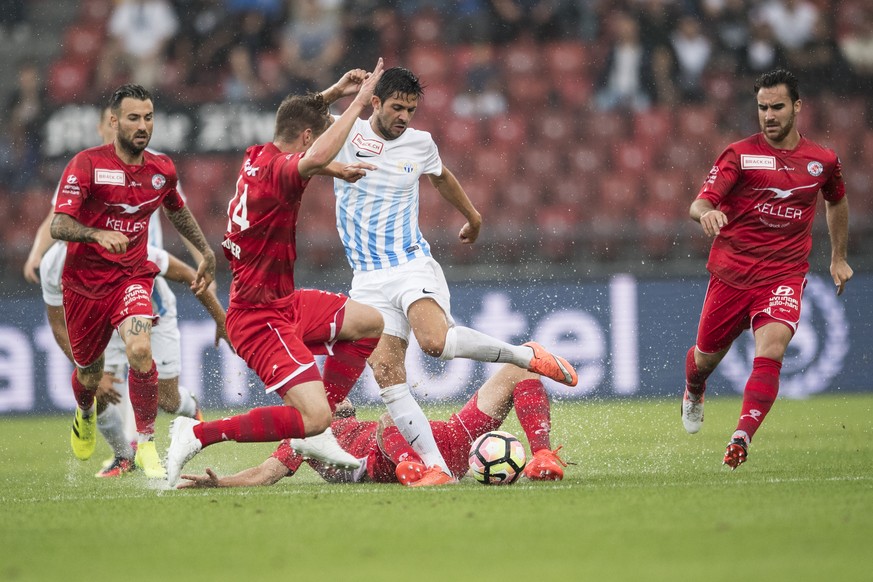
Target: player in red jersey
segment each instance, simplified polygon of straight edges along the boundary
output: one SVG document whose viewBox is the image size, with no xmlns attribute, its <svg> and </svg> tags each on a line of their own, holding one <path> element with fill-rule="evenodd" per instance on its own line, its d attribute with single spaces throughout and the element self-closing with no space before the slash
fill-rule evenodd
<svg viewBox="0 0 873 582">
<path fill-rule="evenodd" d="M 354 182 L 376 166 L 359 162 L 346 165 L 332 162 L 361 111 L 368 105 L 383 68 L 381 58 L 371 74 L 361 70 L 348 71 L 328 92 L 333 99 L 357 93 L 350 107 L 333 122 L 325 95 L 289 96 L 282 102 L 277 113 L 274 142 L 249 147 L 236 184 L 236 193 L 228 207 L 228 225 L 223 247 L 234 271 L 226 327 L 235 350 L 266 384 L 265 390 L 281 396 L 284 406 L 263 407 L 226 419 L 202 423 L 187 419 L 175 419 L 171 426 L 171 443 L 167 456 L 169 484 L 174 486 L 185 463 L 204 447 L 222 441 L 259 442 L 308 437 L 301 444 L 301 453 L 331 464 L 353 469 L 360 463 L 338 445 L 330 429 L 332 406 L 344 399 L 365 365 L 383 330 L 382 316 L 376 310 L 336 294 L 315 290 L 295 290 L 296 227 L 302 195 L 311 177 L 320 172 Z M 328 354 L 323 378 L 312 354 Z"/>
<path fill-rule="evenodd" d="M 124 342 L 129 365 L 129 388 L 138 436 L 136 460 L 150 479 L 166 476 L 154 445 L 154 424 L 158 406 L 157 371 L 152 356 L 150 337 L 154 317 L 150 297 L 157 266 L 147 258 L 147 238 L 149 218 L 158 207 L 163 207 L 171 223 L 203 255 L 192 288 L 198 294 L 204 292 L 214 279 L 215 258 L 199 226 L 176 189 L 177 176 L 174 164 L 168 157 L 146 151 L 154 126 L 154 109 L 150 93 L 139 85 L 128 84 L 117 88 L 110 101 L 111 123 L 118 131 L 113 143 L 85 150 L 74 157 L 63 172 L 51 227 L 51 237 L 69 242 L 62 278 L 64 310 L 71 350 L 77 365 L 72 377 L 73 390 L 78 404 L 71 437 L 74 454 L 82 460 L 90 458 L 96 443 L 95 393 L 103 374 L 104 352 L 115 327 Z"/>
<path fill-rule="evenodd" d="M 550 407 L 547 395 L 539 376 L 507 363 L 476 392 L 466 404 L 447 421 L 429 421 L 436 441 L 453 474 L 461 476 L 467 472 L 469 451 L 473 441 L 486 432 L 498 429 L 513 406 L 534 454 L 523 471 L 531 480 L 561 480 L 565 464 L 550 446 Z M 404 483 L 416 480 L 427 469 L 386 413 L 377 421 L 358 421 L 354 416 L 354 408 L 350 404 L 337 408 L 332 427 L 340 443 L 361 461 L 361 467 L 353 471 L 339 471 L 310 460 L 310 465 L 326 480 L 332 482 L 363 482 Z M 185 480 L 178 488 L 273 485 L 284 477 L 293 476 L 305 459 L 294 450 L 297 440 L 284 440 L 275 452 L 259 466 L 246 469 L 234 475 L 219 477 L 208 467 L 205 475 L 182 475 Z"/>
<path fill-rule="evenodd" d="M 682 421 L 688 433 L 697 433 L 702 426 L 705 382 L 743 330 L 752 327 L 755 343 L 755 356 L 751 374 L 746 384 L 739 422 L 726 451 L 723 462 L 734 469 L 747 460 L 749 443 L 776 399 L 783 357 L 800 320 L 801 301 L 812 243 L 811 232 L 819 191 L 824 198 L 832 252 L 830 272 L 839 296 L 854 273 L 847 262 L 848 208 L 838 155 L 800 135 L 795 122 L 802 105 L 796 77 L 786 70 L 777 70 L 761 75 L 754 86 L 761 132 L 727 147 L 717 160 L 690 209 L 691 218 L 700 223 L 706 236 L 714 237 L 707 267 L 711 274 L 699 324 L 696 343 L 686 355 L 686 384 L 682 406 Z"/>
</svg>

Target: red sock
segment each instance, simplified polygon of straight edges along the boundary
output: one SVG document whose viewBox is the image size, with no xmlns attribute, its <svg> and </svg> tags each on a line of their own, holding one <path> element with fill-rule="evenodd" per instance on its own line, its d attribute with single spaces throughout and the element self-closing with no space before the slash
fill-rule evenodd
<svg viewBox="0 0 873 582">
<path fill-rule="evenodd" d="M 704 394 L 706 387 L 706 380 L 710 374 L 701 373 L 698 369 L 694 358 L 695 346 L 692 346 L 687 353 L 686 358 L 685 372 L 686 376 L 686 388 L 690 394 L 700 397 Z"/>
<path fill-rule="evenodd" d="M 94 398 L 97 390 L 90 390 L 81 383 L 78 378 L 76 369 L 74 369 L 72 375 L 72 387 L 75 399 L 79 407 L 83 410 L 89 410 L 94 403 Z"/>
<path fill-rule="evenodd" d="M 424 464 L 420 457 L 408 443 L 395 426 L 390 426 L 385 429 L 382 436 L 382 450 L 395 465 L 404 461 L 412 461 Z"/>
<path fill-rule="evenodd" d="M 128 374 L 129 395 L 134 414 L 135 423 L 137 432 L 143 434 L 154 434 L 154 427 L 158 409 L 158 374 L 153 360 L 151 368 L 147 373 L 140 372 L 131 367 Z"/>
<path fill-rule="evenodd" d="M 736 429 L 744 431 L 749 435 L 750 440 L 762 423 L 775 401 L 779 386 L 779 376 L 782 366 L 781 362 L 762 357 L 755 357 L 753 363 L 753 369 L 745 387 L 741 415 Z"/>
<path fill-rule="evenodd" d="M 515 387 L 513 393 L 514 408 L 522 428 L 526 434 L 532 453 L 544 449 L 551 449 L 550 440 L 550 404 L 542 382 L 537 379 L 520 381 Z"/>
<path fill-rule="evenodd" d="M 200 423 L 194 426 L 194 434 L 201 442 L 203 447 L 225 440 L 233 440 L 239 442 L 270 442 L 279 441 L 286 438 L 304 438 L 305 434 L 302 417 L 298 409 L 288 406 L 270 406 L 255 408 L 247 413 L 214 421 Z"/>
<path fill-rule="evenodd" d="M 337 403 L 345 399 L 365 368 L 367 359 L 375 348 L 379 340 L 378 338 L 364 338 L 359 340 L 337 342 L 332 348 L 333 354 L 327 357 L 324 364 L 323 377 L 327 399 L 332 411 L 336 408 Z"/>
</svg>

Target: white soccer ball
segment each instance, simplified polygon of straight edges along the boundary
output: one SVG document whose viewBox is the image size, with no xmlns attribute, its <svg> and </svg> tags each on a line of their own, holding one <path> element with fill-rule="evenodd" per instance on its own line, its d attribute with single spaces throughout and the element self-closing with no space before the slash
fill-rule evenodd
<svg viewBox="0 0 873 582">
<path fill-rule="evenodd" d="M 471 472 L 475 479 L 481 483 L 488 485 L 513 484 L 521 474 L 526 464 L 526 457 L 524 448 L 520 441 L 512 434 L 502 431 L 492 431 L 482 435 L 473 442 L 469 455 L 469 464 Z"/>
</svg>

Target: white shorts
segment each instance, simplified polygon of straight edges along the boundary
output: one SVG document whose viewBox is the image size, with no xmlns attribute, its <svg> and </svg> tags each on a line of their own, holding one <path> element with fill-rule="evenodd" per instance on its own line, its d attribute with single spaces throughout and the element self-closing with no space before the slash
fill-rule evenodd
<svg viewBox="0 0 873 582">
<path fill-rule="evenodd" d="M 382 314 L 384 321 L 384 333 L 404 339 L 408 341 L 411 330 L 407 315 L 410 305 L 416 301 L 425 298 L 433 299 L 443 309 L 450 326 L 455 323 L 451 316 L 449 289 L 442 268 L 431 256 L 415 259 L 399 266 L 370 271 L 355 271 L 349 296 L 357 302 L 374 307 Z"/>
<path fill-rule="evenodd" d="M 176 307 L 176 298 L 163 277 L 157 276 L 155 280 L 152 297 L 153 305 L 155 314 L 160 316 L 158 324 L 151 329 L 151 343 L 153 358 L 156 363 L 159 379 L 170 379 L 178 377 L 181 372 L 181 346 Z M 112 337 L 104 353 L 105 357 L 105 369 L 117 376 L 125 373 L 127 362 L 125 345 L 116 331 Z"/>
</svg>

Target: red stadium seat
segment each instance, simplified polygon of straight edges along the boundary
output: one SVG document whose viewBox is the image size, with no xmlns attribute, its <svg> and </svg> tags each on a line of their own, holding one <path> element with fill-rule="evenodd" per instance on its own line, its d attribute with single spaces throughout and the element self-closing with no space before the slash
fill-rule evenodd
<svg viewBox="0 0 873 582">
<path fill-rule="evenodd" d="M 551 205 L 538 209 L 536 216 L 536 222 L 539 236 L 541 240 L 540 253 L 550 260 L 560 261 L 573 258 L 575 247 L 574 242 L 580 232 L 580 226 L 581 220 L 576 208 L 562 205 Z"/>
<path fill-rule="evenodd" d="M 90 83 L 92 70 L 88 64 L 74 59 L 63 59 L 52 64 L 48 73 L 47 87 L 49 98 L 56 103 L 87 102 L 91 100 L 92 87 Z"/>
<path fill-rule="evenodd" d="M 234 194 L 235 180 L 235 173 L 238 168 L 239 162 L 223 155 L 192 155 L 177 160 L 179 178 L 189 205 L 197 218 L 205 214 L 211 214 L 218 213 L 226 218 L 226 206 Z"/>
<path fill-rule="evenodd" d="M 517 152 L 509 148 L 489 147 L 485 147 L 477 150 L 474 155 L 475 159 L 475 170 L 477 174 L 484 177 L 501 179 L 516 171 L 517 157 Z"/>
<path fill-rule="evenodd" d="M 527 138 L 527 120 L 524 115 L 519 112 L 513 115 L 505 115 L 488 119 L 488 136 L 492 142 L 506 144 L 511 144 L 518 149 Z"/>
<path fill-rule="evenodd" d="M 518 75 L 537 75 L 542 76 L 540 48 L 530 38 L 526 37 L 506 46 L 500 61 L 504 69 L 504 74 L 508 78 Z"/>
<path fill-rule="evenodd" d="M 79 21 L 90 26 L 101 28 L 107 23 L 111 14 L 113 7 L 113 0 L 80 0 L 79 5 Z"/>
<path fill-rule="evenodd" d="M 588 69 L 590 58 L 588 47 L 580 42 L 572 41 L 562 41 L 549 44 L 544 47 L 544 58 L 551 77 L 556 80 L 574 76 L 584 76 Z"/>
<path fill-rule="evenodd" d="M 416 73 L 426 86 L 433 87 L 439 84 L 452 83 L 454 74 L 450 60 L 450 54 L 439 45 L 429 44 L 413 48 L 408 55 L 408 68 Z M 425 89 L 425 98 L 430 99 L 430 89 Z"/>
<path fill-rule="evenodd" d="M 588 76 L 567 76 L 556 82 L 554 89 L 566 110 L 575 111 L 573 110 L 583 109 L 589 105 L 593 91 L 593 84 Z"/>
<path fill-rule="evenodd" d="M 598 204 L 598 214 L 604 215 L 629 221 L 634 207 L 640 204 L 644 198 L 641 190 L 639 177 L 634 176 L 615 174 L 607 174 L 601 177 Z"/>
<path fill-rule="evenodd" d="M 687 107 L 683 109 L 677 120 L 680 136 L 687 139 L 698 140 L 702 143 L 711 139 L 712 134 L 717 131 L 716 122 L 716 112 L 713 106 L 700 106 L 696 107 Z"/>
<path fill-rule="evenodd" d="M 482 129 L 479 120 L 450 116 L 441 124 L 440 140 L 438 143 L 443 154 L 443 150 L 462 151 L 468 155 L 472 155 L 473 150 L 476 149 L 482 137 Z M 418 118 L 414 119 L 417 125 Z"/>
<path fill-rule="evenodd" d="M 643 143 L 656 145 L 663 145 L 665 138 L 671 134 L 673 127 L 673 116 L 669 108 L 653 108 L 648 110 L 635 113 L 634 118 L 633 132 L 635 138 Z"/>
<path fill-rule="evenodd" d="M 568 150 L 568 165 L 572 175 L 577 176 L 583 175 L 588 176 L 603 173 L 609 170 L 609 164 L 606 151 L 601 147 L 594 143 L 588 142 L 581 142 Z"/>
<path fill-rule="evenodd" d="M 104 42 L 104 35 L 102 30 L 89 25 L 69 26 L 64 34 L 63 46 L 65 58 L 77 60 L 90 65 L 94 64 L 99 56 Z"/>
<path fill-rule="evenodd" d="M 645 171 L 651 169 L 651 163 L 654 152 L 654 147 L 647 144 L 642 144 L 632 141 L 618 142 L 612 146 L 612 165 L 615 170 L 632 174 L 641 174 Z"/>
</svg>

